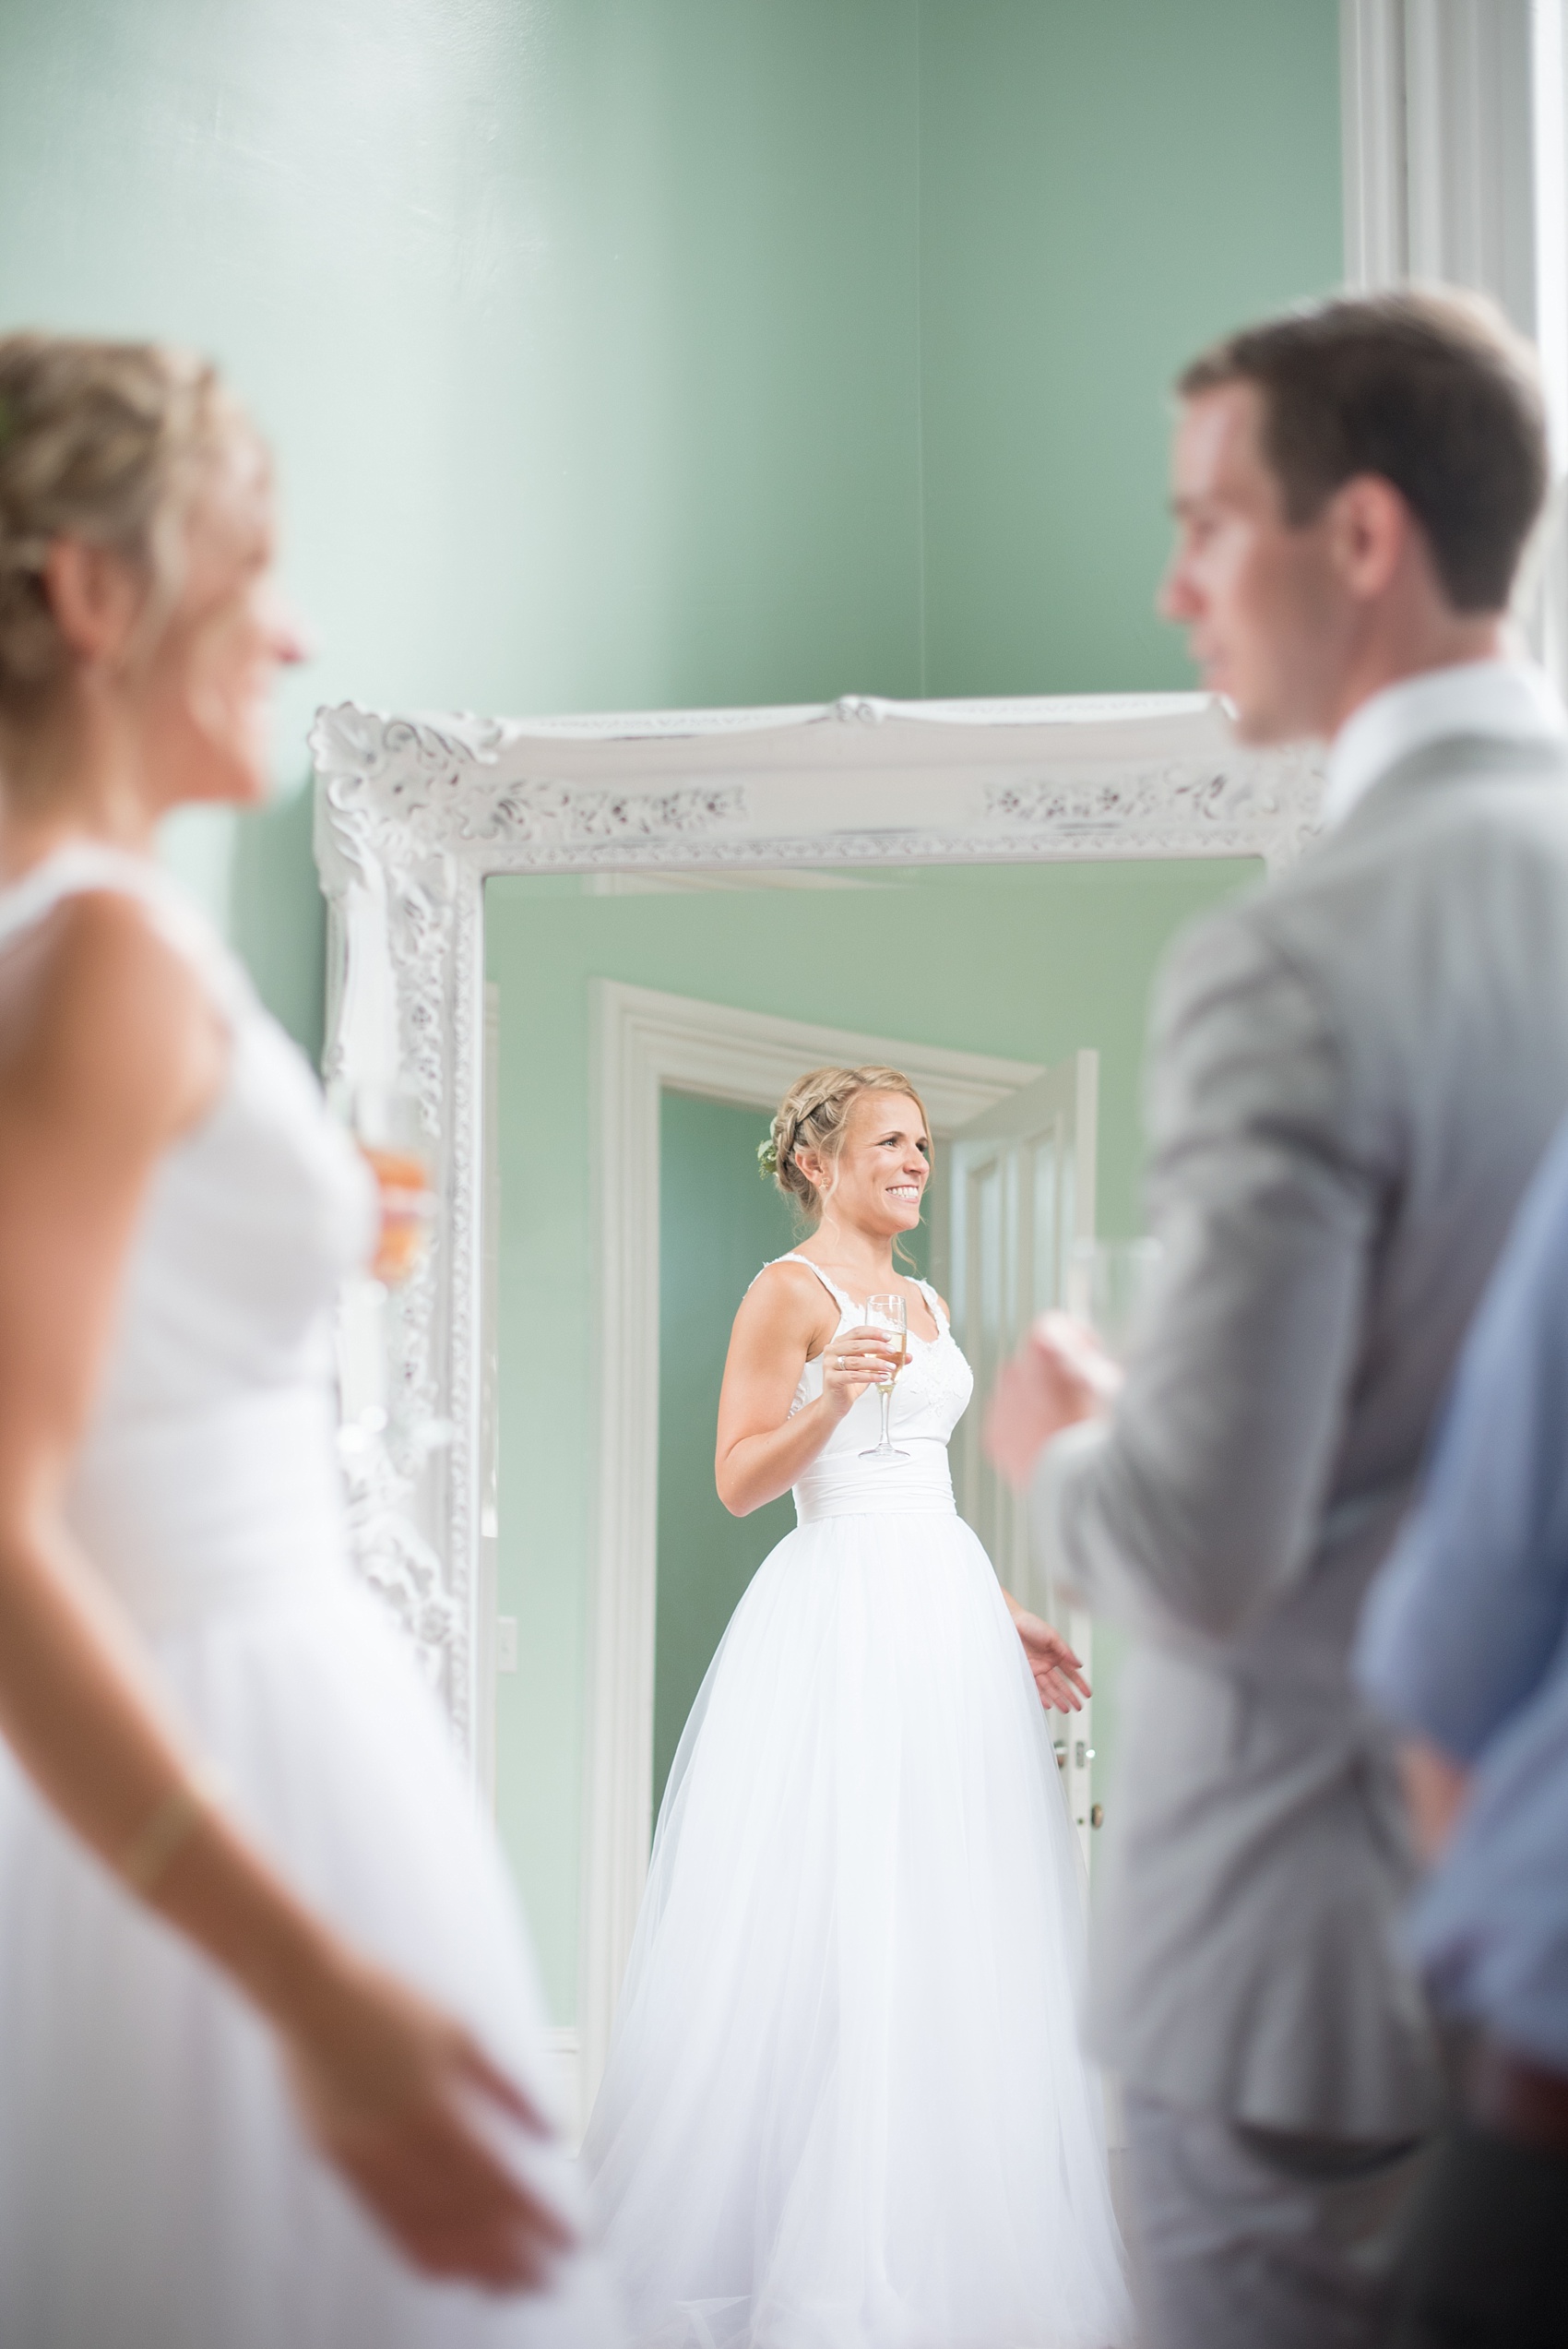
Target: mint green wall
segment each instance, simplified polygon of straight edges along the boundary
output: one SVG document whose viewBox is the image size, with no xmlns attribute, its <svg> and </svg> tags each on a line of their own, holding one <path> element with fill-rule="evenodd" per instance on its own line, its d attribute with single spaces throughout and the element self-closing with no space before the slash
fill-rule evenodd
<svg viewBox="0 0 1568 2349">
<path fill-rule="evenodd" d="M 927 692 L 944 695 L 1141 689 L 1191 683 L 1179 638 L 1155 619 L 1152 589 L 1165 554 L 1166 388 L 1185 358 L 1225 328 L 1324 288 L 1339 277 L 1337 6 L 1323 0 L 929 0 L 921 10 L 922 410 Z"/>
<path fill-rule="evenodd" d="M 5 0 L 0 8 L 0 322 L 183 338 L 217 354 L 276 441 L 288 517 L 288 578 L 320 653 L 285 697 L 277 765 L 282 793 L 303 786 L 309 711 L 319 699 L 525 711 L 829 698 L 847 687 L 900 694 L 1155 686 L 1183 675 L 1179 650 L 1148 616 L 1159 554 L 1164 386 L 1182 355 L 1223 323 L 1329 283 L 1339 268 L 1336 0 Z M 232 930 L 281 1016 L 307 1041 L 320 1032 L 321 929 L 303 808 L 250 820 L 186 818 L 175 855 Z"/>
<path fill-rule="evenodd" d="M 716 1413 L 731 1320 L 745 1289 L 762 1266 L 795 1246 L 794 1218 L 776 1186 L 758 1177 L 755 1152 L 770 1130 L 768 1115 L 668 1090 L 661 1100 L 659 1514 L 653 1805 L 657 1809 L 685 1720 L 724 1626 L 758 1565 L 795 1522 L 788 1496 L 742 1519 L 732 1518 L 718 1498 L 714 1479 Z"/>
<path fill-rule="evenodd" d="M 308 853 L 303 734 L 316 700 L 527 711 L 828 698 L 849 687 L 896 695 L 1158 686 L 1184 676 L 1178 646 L 1149 617 L 1160 554 L 1165 388 L 1173 364 L 1220 325 L 1329 284 L 1339 269 L 1336 0 L 0 0 L 0 322 L 183 338 L 217 355 L 276 442 L 287 516 L 287 580 L 320 650 L 280 712 L 278 807 L 259 819 L 189 818 L 172 852 L 246 953 L 267 998 L 307 1043 L 320 1034 L 321 919 Z M 541 1658 L 509 1690 L 503 1754 L 514 1824 L 527 1780 L 534 1879 L 563 1903 L 576 1867 L 581 1530 L 570 1510 L 530 1554 Z M 1080 871 L 1073 877 L 1094 968 L 1141 974 L 1166 919 Z M 514 1224 L 506 1273 L 558 1316 L 552 1338 L 576 1364 L 581 1291 Z M 550 1228 L 560 1167 L 507 1130 L 508 1210 Z M 1116 1017 L 1128 1049 L 1108 1215 L 1131 1215 L 1134 1060 L 1142 1009 L 1122 987 Z M 571 2013 L 571 1926 L 540 1912 L 558 2011 Z M 770 1008 L 800 1010 L 813 985 L 799 973 Z"/>
<path fill-rule="evenodd" d="M 592 1474 L 591 1237 L 588 1212 L 590 982 L 596 975 L 749 1009 L 1049 1064 L 1089 1042 L 1101 1051 L 1101 1226 L 1110 1234 L 1135 1229 L 1139 1074 L 1148 982 L 1173 930 L 1251 875 L 1245 864 L 1194 862 L 951 868 L 866 876 L 864 891 L 754 887 L 603 896 L 591 881 L 550 877 L 493 880 L 487 890 L 487 972 L 499 987 L 501 1127 L 499 1605 L 519 1619 L 519 1672 L 498 1684 L 498 1813 L 524 1888 L 557 2019 L 575 2014 L 583 1655 Z M 704 1551 L 683 1599 L 689 1643 L 677 1684 L 691 1688 L 720 1625 L 723 1583 L 744 1570 L 745 1553 L 707 1549 L 713 1402 L 698 1375 L 671 1397 L 681 1425 L 672 1441 Z M 704 1304 L 709 1371 L 763 1238 L 734 1232 Z M 848 924 L 874 924 L 886 948 L 847 964 L 841 944 Z M 737 1177 L 715 1169 L 718 1189 L 736 1182 L 739 1215 L 749 1218 L 756 1176 L 742 1165 Z M 676 1501 L 661 1526 L 661 1567 L 679 1541 Z M 697 1254 L 700 1234 L 671 1236 L 670 1262 Z M 665 1622 L 667 1709 L 672 1709 L 672 1627 Z"/>
<path fill-rule="evenodd" d="M 301 787 L 313 706 L 349 696 L 380 707 L 536 710 L 819 698 L 852 686 L 920 691 L 917 45 L 909 0 L 5 0 L 0 8 L 0 322 L 184 339 L 216 354 L 276 441 L 287 508 L 287 576 L 320 655 L 285 697 L 278 761 L 280 790 Z M 305 812 L 287 808 L 238 830 L 224 817 L 184 819 L 177 859 L 233 931 L 275 1007 L 308 1039 L 320 1031 L 321 934 Z"/>
</svg>

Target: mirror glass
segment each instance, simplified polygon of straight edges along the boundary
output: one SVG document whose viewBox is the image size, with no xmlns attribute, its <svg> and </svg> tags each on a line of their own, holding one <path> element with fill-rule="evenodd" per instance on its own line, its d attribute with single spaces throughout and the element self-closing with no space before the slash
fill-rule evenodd
<svg viewBox="0 0 1568 2349">
<path fill-rule="evenodd" d="M 487 1025 L 491 1038 L 487 1164 L 494 1439 L 494 1574 L 501 1623 L 494 1775 L 497 1815 L 528 1904 L 557 2025 L 568 2029 L 576 2013 L 584 1826 L 582 1790 L 596 1511 L 613 1464 L 600 1458 L 595 1284 L 612 1274 L 596 1258 L 605 1190 L 658 1186 L 657 1557 L 651 1742 L 655 1808 L 684 1719 L 727 1619 L 755 1568 L 794 1520 L 788 1497 L 742 1521 L 728 1518 L 712 1486 L 715 1412 L 731 1317 L 749 1280 L 798 1236 L 788 1204 L 756 1172 L 770 1109 L 681 1082 L 661 1088 L 632 1163 L 604 1163 L 595 1019 L 606 982 L 721 1008 L 731 1057 L 746 1051 L 747 1019 L 814 1023 L 929 1048 L 1049 1068 L 1086 1046 L 1099 1054 L 1097 1219 L 1101 1236 L 1137 1232 L 1139 1080 L 1151 974 L 1176 930 L 1260 872 L 1250 859 L 506 876 L 486 885 Z M 914 1264 L 948 1293 L 951 1138 L 940 1146 Z M 1100 1794 L 1115 1743 L 1116 1641 L 1101 1633 L 1095 1649 L 1094 1792 Z M 960 1484 L 959 1504 L 978 1525 L 985 1513 Z"/>
</svg>

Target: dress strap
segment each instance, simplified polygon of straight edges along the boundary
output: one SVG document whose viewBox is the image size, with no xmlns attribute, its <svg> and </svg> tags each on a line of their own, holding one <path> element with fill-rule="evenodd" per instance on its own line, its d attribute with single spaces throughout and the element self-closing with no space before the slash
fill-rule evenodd
<svg viewBox="0 0 1568 2349">
<path fill-rule="evenodd" d="M 803 1265 L 814 1274 L 840 1307 L 841 1312 L 856 1313 L 860 1309 L 847 1293 L 840 1288 L 813 1261 L 797 1253 L 791 1252 L 771 1262 L 765 1270 L 772 1268 L 772 1263 L 795 1262 Z"/>
<path fill-rule="evenodd" d="M 774 1260 L 763 1270 L 772 1269 L 772 1264 L 794 1261 L 804 1266 L 814 1273 L 844 1312 L 858 1313 L 861 1309 L 854 1300 L 812 1260 L 794 1251 Z M 915 1283 L 926 1300 L 939 1334 L 944 1334 L 951 1325 L 935 1291 L 928 1282 L 916 1277 Z"/>
<path fill-rule="evenodd" d="M 236 964 L 205 918 L 174 881 L 149 859 L 95 841 L 78 841 L 53 852 L 10 887 L 0 889 L 0 949 L 46 919 L 62 902 L 72 896 L 113 890 L 140 900 L 160 934 L 193 965 L 220 1013 L 232 1023 L 246 992 Z"/>
<path fill-rule="evenodd" d="M 928 1282 L 916 1276 L 915 1283 L 926 1300 L 939 1334 L 945 1334 L 950 1328 L 950 1322 L 943 1308 L 937 1294 Z"/>
<path fill-rule="evenodd" d="M 139 867 L 142 860 L 94 842 L 71 843 L 50 853 L 19 878 L 0 890 L 0 945 L 25 933 L 45 919 L 62 900 L 73 895 L 103 889 L 145 895 Z"/>
</svg>

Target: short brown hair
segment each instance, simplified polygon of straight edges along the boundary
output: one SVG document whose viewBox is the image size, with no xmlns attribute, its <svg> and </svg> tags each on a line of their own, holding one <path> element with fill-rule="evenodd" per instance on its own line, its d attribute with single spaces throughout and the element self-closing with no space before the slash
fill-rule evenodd
<svg viewBox="0 0 1568 2349">
<path fill-rule="evenodd" d="M 1444 592 L 1460 613 L 1501 611 L 1508 601 L 1518 562 L 1547 494 L 1548 462 L 1544 409 L 1534 354 L 1490 302 L 1449 292 L 1407 290 L 1355 298 L 1335 298 L 1239 331 L 1206 351 L 1181 374 L 1176 390 L 1187 399 L 1237 381 L 1257 386 L 1264 406 L 1264 455 L 1281 484 L 1286 516 L 1294 527 L 1313 521 L 1337 487 L 1360 473 L 1379 474 L 1400 492 L 1426 534 Z"/>
</svg>

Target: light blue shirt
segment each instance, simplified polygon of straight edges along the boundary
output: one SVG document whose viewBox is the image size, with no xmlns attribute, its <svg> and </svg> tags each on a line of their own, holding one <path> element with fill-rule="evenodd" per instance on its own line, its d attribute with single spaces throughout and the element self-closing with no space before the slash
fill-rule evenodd
<svg viewBox="0 0 1568 2349">
<path fill-rule="evenodd" d="M 1355 1662 L 1362 1684 L 1384 1712 L 1474 1770 L 1471 1791 L 1454 1839 L 1417 1902 L 1410 1926 L 1414 1953 L 1440 2009 L 1479 2022 L 1516 2051 L 1568 2074 L 1568 1127 L 1562 1128 L 1530 1188 L 1467 1341 L 1420 1505 L 1370 1594 Z"/>
</svg>

